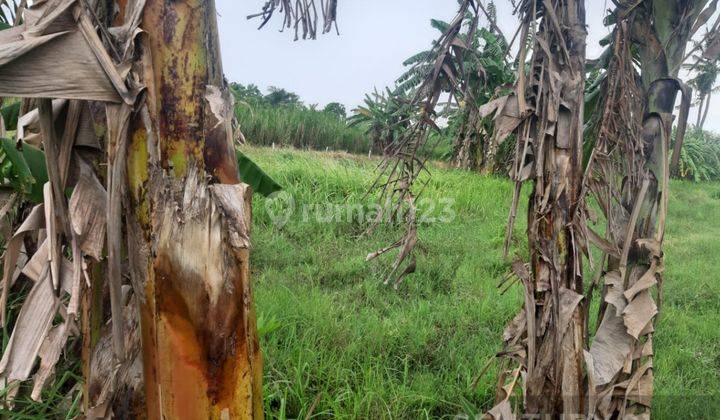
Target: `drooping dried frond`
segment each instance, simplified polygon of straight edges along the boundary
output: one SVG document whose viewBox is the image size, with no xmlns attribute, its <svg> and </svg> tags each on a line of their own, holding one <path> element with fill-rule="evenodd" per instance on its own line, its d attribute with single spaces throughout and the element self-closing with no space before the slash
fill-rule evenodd
<svg viewBox="0 0 720 420">
<path fill-rule="evenodd" d="M 296 42 L 302 35 L 302 39 L 317 39 L 319 19 L 322 19 L 321 25 L 321 34 L 329 33 L 333 27 L 339 32 L 336 21 L 337 17 L 337 0 L 320 0 L 320 5 L 316 4 L 316 0 L 268 0 L 263 7 L 261 12 L 248 16 L 248 19 L 260 18 L 261 23 L 258 29 L 261 29 L 270 22 L 275 13 L 283 15 L 281 30 L 294 28 Z"/>
<path fill-rule="evenodd" d="M 495 143 L 492 126 L 485 118 L 478 115 L 478 107 L 508 93 L 514 81 L 514 71 L 511 64 L 507 59 L 509 47 L 502 34 L 493 22 L 493 15 L 485 10 L 481 2 L 475 2 L 479 9 L 484 11 L 489 23 L 490 28 L 476 27 L 472 14 L 467 15 L 463 30 L 458 36 L 460 42 L 465 45 L 464 54 L 455 56 L 455 66 L 463 71 L 457 76 L 462 78 L 463 86 L 459 90 L 452 86 L 445 86 L 442 91 L 448 93 L 448 99 L 438 114 L 442 117 L 448 117 L 448 132 L 455 138 L 453 156 L 453 164 L 457 167 L 491 172 L 494 168 L 496 154 L 499 144 Z M 433 19 L 430 24 L 440 32 L 440 39 L 433 41 L 431 49 L 415 54 L 402 63 L 408 68 L 396 81 L 395 93 L 416 95 L 435 71 L 438 58 L 443 54 L 442 43 L 448 31 L 452 29 L 451 23 Z"/>
<path fill-rule="evenodd" d="M 412 110 L 413 114 L 406 129 L 391 143 L 386 146 L 384 159 L 378 169 L 379 174 L 373 187 L 380 188 L 380 205 L 391 205 L 384 211 L 395 216 L 403 216 L 407 227 L 406 231 L 402 238 L 389 247 L 370 254 L 367 259 L 371 260 L 395 248 L 401 248 L 385 280 L 386 284 L 392 282 L 397 286 L 404 276 L 415 271 L 415 261 L 412 255 L 417 240 L 416 213 L 415 201 L 418 194 L 413 191 L 413 187 L 423 172 L 427 173 L 426 160 L 418 154 L 427 143 L 431 129 L 437 129 L 435 122 L 436 108 L 442 94 L 447 93 L 458 102 L 463 100 L 467 91 L 467 82 L 463 58 L 470 48 L 465 40 L 474 38 L 478 23 L 478 10 L 474 0 L 464 0 L 461 4 L 458 12 L 445 31 L 435 44 L 431 53 L 417 59 L 414 68 L 424 67 L 432 69 L 423 73 L 423 78 L 418 84 L 404 108 Z M 386 213 L 380 212 L 374 224 L 380 223 Z M 401 272 L 400 269 L 408 258 L 409 262 Z M 467 34 L 462 33 L 467 26 Z"/>
</svg>

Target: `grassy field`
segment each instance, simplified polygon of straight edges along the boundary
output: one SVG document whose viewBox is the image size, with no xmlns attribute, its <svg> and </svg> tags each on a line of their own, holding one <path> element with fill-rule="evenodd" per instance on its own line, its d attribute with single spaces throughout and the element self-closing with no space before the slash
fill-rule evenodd
<svg viewBox="0 0 720 420">
<path fill-rule="evenodd" d="M 397 291 L 381 283 L 393 256 L 366 264 L 363 256 L 395 241 L 402 233 L 386 225 L 367 237 L 362 234 L 366 226 L 357 216 L 370 200 L 365 197 L 378 161 L 341 153 L 302 152 L 293 150 L 246 147 L 242 150 L 286 188 L 282 197 L 271 200 L 255 195 L 252 260 L 255 298 L 265 366 L 264 392 L 267 418 L 406 419 L 472 417 L 487 410 L 492 402 L 497 371 L 495 364 L 481 377 L 481 370 L 501 348 L 500 336 L 505 325 L 522 305 L 517 287 L 502 295 L 496 286 L 510 266 L 501 256 L 511 186 L 507 180 L 435 167 L 424 196 L 431 201 L 421 202 L 417 273 L 407 278 Z M 666 250 L 666 270 L 664 302 L 655 337 L 655 394 L 653 419 L 720 419 L 720 240 L 720 183 L 673 182 Z M 80 376 L 76 341 L 62 361 L 55 379 L 39 404 L 21 396 L 12 412 L 0 407 L 0 417 L 18 419 L 71 418 L 78 414 Z M 514 253 L 526 254 L 523 216 L 514 232 Z M 18 312 L 18 297 L 10 297 L 10 314 Z M 9 331 L 2 330 L 4 348 Z M 351 208 L 352 218 L 342 209 Z"/>
<path fill-rule="evenodd" d="M 295 212 L 281 228 L 274 223 L 268 213 L 278 214 L 283 206 L 260 197 L 255 197 L 252 265 L 265 365 L 265 399 L 268 418 L 305 418 L 309 414 L 318 418 L 452 418 L 459 414 L 474 415 L 487 409 L 491 403 L 497 370 L 494 365 L 485 376 L 479 376 L 481 369 L 501 347 L 500 336 L 506 323 L 520 307 L 519 289 L 500 295 L 497 285 L 508 268 L 501 251 L 511 188 L 507 181 L 462 171 L 435 169 L 425 196 L 432 199 L 452 199 L 453 223 L 428 222 L 421 225 L 417 272 L 396 289 L 381 284 L 389 259 L 366 264 L 364 255 L 396 240 L 401 233 L 386 227 L 369 236 L 361 236 L 364 224 L 347 218 L 323 204 L 361 204 L 377 162 L 349 155 L 246 148 L 245 152 L 283 185 L 294 201 Z M 695 184 L 674 181 L 669 218 L 664 304 L 655 339 L 656 394 L 654 418 L 716 418 L 720 413 L 720 267 L 720 184 Z M 524 222 L 521 217 L 515 231 L 515 251 L 524 254 Z M 440 203 L 432 214 L 442 211 Z"/>
</svg>

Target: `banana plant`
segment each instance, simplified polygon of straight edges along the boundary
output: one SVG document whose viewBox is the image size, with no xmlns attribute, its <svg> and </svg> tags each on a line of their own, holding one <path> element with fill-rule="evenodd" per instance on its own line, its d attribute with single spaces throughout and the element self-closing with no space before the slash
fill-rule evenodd
<svg viewBox="0 0 720 420">
<path fill-rule="evenodd" d="M 0 173 L 4 182 L 37 204 L 7 243 L 0 299 L 0 324 L 12 328 L 0 362 L 0 376 L 8 399 L 28 390 L 31 399 L 39 399 L 70 336 L 82 335 L 83 407 L 86 417 L 201 418 L 260 418 L 262 414 L 262 368 L 249 276 L 251 190 L 268 195 L 281 187 L 234 146 L 232 95 L 222 74 L 214 3 L 195 0 L 168 3 L 161 0 L 136 0 L 88 3 L 75 0 L 60 0 L 28 4 L 23 38 L 18 39 L 12 29 L 0 32 L 17 47 L 0 50 L 0 97 L 23 99 L 3 109 L 3 120 L 11 130 L 24 120 L 21 140 L 5 138 L 0 143 Z M 26 282 L 32 287 L 10 325 L 6 309 L 9 293 L 16 281 Z M 6 23 L 13 21 L 15 14 L 2 14 Z M 32 380 L 31 388 L 14 386 Z M 20 258 L 24 246 L 29 259 Z"/>
<path fill-rule="evenodd" d="M 496 156 L 499 146 L 494 134 L 492 121 L 487 118 L 479 118 L 478 108 L 484 104 L 509 93 L 515 76 L 512 66 L 507 60 L 509 45 L 499 30 L 472 27 L 472 19 L 467 19 L 466 32 L 457 35 L 458 44 L 467 47 L 458 64 L 463 70 L 464 76 L 460 82 L 464 87 L 464 96 L 454 107 L 450 99 L 443 109 L 444 113 L 451 121 L 450 127 L 455 140 L 453 159 L 455 166 L 470 169 L 477 169 L 483 172 L 493 172 L 496 168 Z M 431 49 L 414 54 L 403 63 L 408 68 L 397 80 L 397 92 L 412 93 L 422 86 L 423 81 L 435 71 L 434 62 L 442 52 L 437 48 L 438 40 L 434 40 Z M 450 23 L 433 19 L 430 25 L 440 32 L 440 38 L 450 27 Z M 449 77 L 443 80 L 442 91 L 451 92 L 459 81 Z M 491 28 L 497 28 L 494 24 L 494 4 L 490 1 L 487 14 Z"/>
<path fill-rule="evenodd" d="M 384 154 L 386 148 L 397 140 L 410 123 L 411 113 L 407 104 L 408 100 L 400 93 L 394 92 L 387 88 L 385 92 L 380 93 L 377 89 L 371 94 L 365 94 L 364 105 L 359 106 L 353 110 L 353 115 L 348 118 L 348 126 L 365 126 L 365 132 L 371 138 L 374 152 L 380 154 Z"/>
</svg>

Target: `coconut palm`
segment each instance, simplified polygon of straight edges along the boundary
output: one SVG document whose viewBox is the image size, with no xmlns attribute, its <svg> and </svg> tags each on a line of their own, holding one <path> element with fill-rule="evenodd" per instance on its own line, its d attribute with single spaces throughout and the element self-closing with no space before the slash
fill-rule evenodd
<svg viewBox="0 0 720 420">
<path fill-rule="evenodd" d="M 694 72 L 694 77 L 687 82 L 697 91 L 698 97 L 697 101 L 698 107 L 697 119 L 695 125 L 699 130 L 703 129 L 709 111 L 712 94 L 718 90 L 716 83 L 718 75 L 720 71 L 717 60 L 710 60 L 698 55 L 697 60 L 694 64 L 686 64 L 684 67 Z"/>
</svg>

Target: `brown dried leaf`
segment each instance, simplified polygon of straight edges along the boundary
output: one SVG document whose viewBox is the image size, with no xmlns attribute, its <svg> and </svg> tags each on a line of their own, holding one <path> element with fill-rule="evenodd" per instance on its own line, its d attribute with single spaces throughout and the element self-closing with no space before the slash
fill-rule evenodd
<svg viewBox="0 0 720 420">
<path fill-rule="evenodd" d="M 634 373 L 633 377 L 630 379 L 625 398 L 646 407 L 652 407 L 653 385 L 653 380 L 652 359 Z"/>
<path fill-rule="evenodd" d="M 526 311 L 520 311 L 514 318 L 506 327 L 503 333 L 503 341 L 506 342 L 516 341 L 526 330 Z"/>
<path fill-rule="evenodd" d="M 48 244 L 47 238 L 38 248 L 22 270 L 22 273 L 31 280 L 37 283 L 37 282 L 41 281 L 48 272 L 49 267 Z M 65 287 L 64 291 L 70 293 L 73 280 L 73 266 L 71 262 L 64 258 L 63 258 L 61 263 L 60 274 L 61 284 Z"/>
<path fill-rule="evenodd" d="M 106 220 L 106 211 L 107 193 L 91 169 L 86 164 L 81 164 L 80 176 L 69 202 L 69 210 L 72 229 L 80 241 L 80 248 L 86 254 L 91 256 L 97 261 L 101 260 L 105 240 Z"/>
<path fill-rule="evenodd" d="M 657 307 L 653 299 L 648 290 L 644 290 L 637 295 L 627 306 L 623 311 L 623 315 L 624 323 L 627 328 L 627 333 L 636 339 L 640 336 L 642 332 L 652 320 L 658 312 Z"/>
<path fill-rule="evenodd" d="M 74 28 L 75 24 L 72 7 L 78 0 L 52 0 L 42 3 L 37 7 L 31 7 L 32 14 L 35 15 L 32 26 L 28 28 L 27 33 L 33 36 L 40 36 L 63 31 L 66 31 Z M 34 6 L 37 6 L 38 2 L 34 2 Z"/>
<path fill-rule="evenodd" d="M 48 253 L 47 254 L 47 261 L 49 265 L 51 282 L 55 290 L 59 289 L 60 281 L 60 266 L 63 260 L 61 256 L 61 245 L 59 242 L 59 233 L 56 222 L 57 220 L 56 207 L 53 202 L 53 195 L 50 182 L 47 182 L 44 187 L 45 225 L 46 229 Z"/>
<path fill-rule="evenodd" d="M 583 350 L 583 357 L 586 369 L 587 374 L 588 386 L 588 408 L 587 413 L 592 417 L 596 412 L 597 398 L 598 400 L 597 389 L 597 381 L 595 377 L 595 373 L 594 360 L 592 355 L 588 350 Z"/>
<path fill-rule="evenodd" d="M 123 306 L 121 300 L 122 272 L 121 250 L 122 242 L 122 201 L 124 193 L 127 147 L 129 123 L 132 110 L 127 104 L 115 105 L 107 104 L 106 109 L 108 147 L 107 190 L 107 226 L 106 231 L 108 250 L 108 277 L 110 293 L 112 326 L 113 326 L 113 346 L 116 358 L 121 361 L 124 357 L 123 318 Z"/>
<path fill-rule="evenodd" d="M 627 304 L 627 302 L 623 294 L 623 281 L 618 271 L 611 271 L 604 276 L 604 281 L 607 288 L 605 297 L 605 301 L 614 307 L 615 315 L 620 317 Z"/>
<path fill-rule="evenodd" d="M 29 143 L 37 147 L 40 147 L 42 142 L 42 137 L 39 133 L 39 108 L 35 108 L 19 117 L 17 127 L 17 140 Z M 65 99 L 56 99 L 52 101 L 53 122 L 65 107 L 68 101 Z"/>
<path fill-rule="evenodd" d="M 513 412 L 509 400 L 503 400 L 503 401 L 491 409 L 484 417 L 484 419 L 501 420 L 515 420 L 516 418 Z"/>
<path fill-rule="evenodd" d="M 654 286 L 657 282 L 657 271 L 654 262 L 646 273 L 634 284 L 627 290 L 625 291 L 624 295 L 627 301 L 632 301 L 637 294 Z"/>
<path fill-rule="evenodd" d="M 122 102 L 121 98 L 92 51 L 82 34 L 78 30 L 21 41 L 11 49 L 6 47 L 0 53 L 0 96 L 17 96 L 21 97 L 82 99 L 112 102 Z"/>
<path fill-rule="evenodd" d="M 568 326 L 578 305 L 584 297 L 582 294 L 579 294 L 572 290 L 565 288 L 561 288 L 559 293 L 560 295 L 560 318 L 556 327 L 561 337 L 564 336 Z"/>
<path fill-rule="evenodd" d="M 606 311 L 600 326 L 596 334 L 593 342 L 590 348 L 590 353 L 593 359 L 594 367 L 593 377 L 596 381 L 596 385 L 600 386 L 611 383 L 616 374 L 622 369 L 626 359 L 632 350 L 633 337 L 627 333 L 622 317 L 616 315 L 614 311 Z"/>
<path fill-rule="evenodd" d="M 39 369 L 34 378 L 34 383 L 31 398 L 36 401 L 40 401 L 42 391 L 46 382 L 54 372 L 54 368 L 59 360 L 62 350 L 65 346 L 71 330 L 70 326 L 72 321 L 68 318 L 66 321 L 51 330 L 42 345 L 39 354 L 41 361 Z"/>
<path fill-rule="evenodd" d="M 495 99 L 484 104 L 477 108 L 477 113 L 480 118 L 485 118 L 490 115 L 494 113 L 499 109 L 502 110 L 509 97 L 508 95 Z"/>
<path fill-rule="evenodd" d="M 27 380 L 43 343 L 49 331 L 60 304 L 54 292 L 49 276 L 45 275 L 41 281 L 36 282 L 27 297 L 22 307 L 0 364 L 0 372 L 4 378 L 11 381 L 16 380 L 22 381 Z"/>
<path fill-rule="evenodd" d="M 588 240 L 596 246 L 602 251 L 606 254 L 615 258 L 620 258 L 620 250 L 614 245 L 609 241 L 599 236 L 594 230 L 589 227 L 587 227 L 586 231 L 588 235 Z"/>
<path fill-rule="evenodd" d="M 495 118 L 495 135 L 493 140 L 495 144 L 501 144 L 522 122 L 517 97 L 514 95 L 510 95 L 502 106 L 502 111 L 497 114 Z"/>
<path fill-rule="evenodd" d="M 7 245 L 5 254 L 4 273 L 2 283 L 2 295 L 0 299 L 0 316 L 4 327 L 6 320 L 6 306 L 9 290 L 13 286 L 14 282 L 17 277 L 13 275 L 16 269 L 21 249 L 23 246 L 23 241 L 27 233 L 43 228 L 45 224 L 44 213 L 44 207 L 42 204 L 34 207 L 29 215 L 10 240 Z"/>
</svg>

